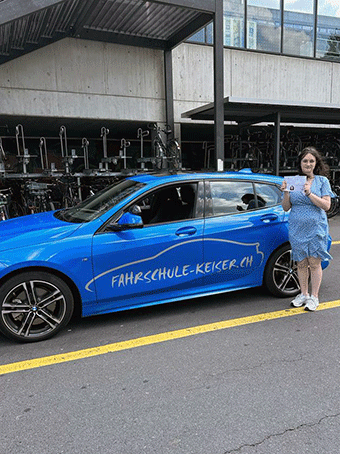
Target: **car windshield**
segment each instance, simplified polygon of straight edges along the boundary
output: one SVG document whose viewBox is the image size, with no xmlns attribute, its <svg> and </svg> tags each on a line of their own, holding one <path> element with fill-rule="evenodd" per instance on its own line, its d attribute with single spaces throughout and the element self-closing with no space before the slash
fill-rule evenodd
<svg viewBox="0 0 340 454">
<path fill-rule="evenodd" d="M 123 200 L 144 186 L 144 184 L 131 180 L 123 180 L 103 189 L 84 201 L 73 207 L 61 210 L 55 213 L 55 217 L 61 220 L 74 223 L 82 223 L 89 222 L 96 219 Z"/>
</svg>

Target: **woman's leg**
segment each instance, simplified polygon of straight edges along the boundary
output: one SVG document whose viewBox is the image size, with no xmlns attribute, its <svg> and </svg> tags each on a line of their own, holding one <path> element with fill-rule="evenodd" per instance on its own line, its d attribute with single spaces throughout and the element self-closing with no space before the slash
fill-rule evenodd
<svg viewBox="0 0 340 454">
<path fill-rule="evenodd" d="M 321 258 L 311 257 L 309 257 L 308 260 L 309 265 L 311 274 L 311 295 L 317 297 L 318 299 L 318 295 L 322 279 L 322 275 Z"/>
<path fill-rule="evenodd" d="M 309 275 L 308 260 L 307 258 L 303 260 L 298 262 L 297 263 L 297 272 L 300 286 L 301 292 L 304 296 L 308 294 L 308 285 Z"/>
</svg>

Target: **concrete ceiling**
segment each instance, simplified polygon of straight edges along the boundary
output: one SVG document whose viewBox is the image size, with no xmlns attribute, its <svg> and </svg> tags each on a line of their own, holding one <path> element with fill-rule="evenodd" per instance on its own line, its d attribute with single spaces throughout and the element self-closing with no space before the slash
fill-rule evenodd
<svg viewBox="0 0 340 454">
<path fill-rule="evenodd" d="M 139 0 L 0 0 L 0 64 L 13 59 L 66 37 L 85 39 L 168 50 L 173 48 L 208 23 L 213 20 L 215 8 L 215 0 L 155 0 L 151 1 Z"/>
<path fill-rule="evenodd" d="M 228 97 L 224 99 L 224 120 L 235 122 L 240 125 L 251 125 L 266 122 L 268 123 L 275 122 L 277 113 L 280 113 L 280 119 L 281 123 L 292 124 L 331 124 L 336 125 L 340 124 L 340 106 L 332 104 L 306 103 L 283 101 L 252 99 L 233 97 Z M 210 103 L 182 114 L 182 118 L 189 118 L 193 120 L 214 121 L 214 103 Z"/>
</svg>

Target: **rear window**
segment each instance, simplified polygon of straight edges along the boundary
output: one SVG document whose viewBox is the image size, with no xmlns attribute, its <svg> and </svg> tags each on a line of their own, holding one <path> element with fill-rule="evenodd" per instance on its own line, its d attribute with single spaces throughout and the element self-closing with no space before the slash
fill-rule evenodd
<svg viewBox="0 0 340 454">
<path fill-rule="evenodd" d="M 274 206 L 281 203 L 281 191 L 276 185 L 264 183 L 255 183 L 247 181 L 224 181 L 210 181 L 211 197 L 211 211 L 210 215 L 216 216 L 241 212 Z"/>
</svg>

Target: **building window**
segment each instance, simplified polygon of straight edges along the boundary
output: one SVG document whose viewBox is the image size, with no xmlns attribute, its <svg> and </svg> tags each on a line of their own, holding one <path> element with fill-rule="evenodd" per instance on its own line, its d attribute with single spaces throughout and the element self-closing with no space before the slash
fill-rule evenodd
<svg viewBox="0 0 340 454">
<path fill-rule="evenodd" d="M 244 39 L 244 24 L 245 10 L 243 0 L 224 0 L 223 4 L 224 6 L 224 45 L 226 46 L 237 47 L 241 48 L 245 46 Z"/>
<path fill-rule="evenodd" d="M 200 30 L 193 35 L 189 38 L 187 40 L 188 42 L 201 43 L 209 44 L 213 44 L 213 23 L 210 23 L 204 28 Z"/>
<path fill-rule="evenodd" d="M 190 42 L 201 43 L 205 43 L 206 28 L 203 28 L 189 38 L 188 39 L 187 41 Z"/>
<path fill-rule="evenodd" d="M 274 53 L 282 53 L 286 55 L 328 59 L 340 62 L 340 0 L 223 0 L 223 4 L 224 14 L 223 20 L 224 26 L 224 45 L 229 47 L 244 48 Z M 209 44 L 213 44 L 213 27 L 212 23 L 192 36 L 188 41 Z M 280 9 L 283 4 L 284 10 Z"/>
<path fill-rule="evenodd" d="M 280 52 L 281 30 L 280 0 L 248 0 L 247 5 L 247 48 L 260 50 L 277 53 Z"/>
<path fill-rule="evenodd" d="M 209 44 L 213 44 L 213 25 L 211 22 L 206 28 L 206 43 Z"/>
<path fill-rule="evenodd" d="M 304 0 L 303 2 L 295 1 L 284 2 L 284 23 L 283 46 L 283 54 L 309 57 L 313 57 L 314 53 L 313 51 L 314 41 L 314 0 Z"/>
<path fill-rule="evenodd" d="M 330 2 L 326 0 L 319 0 L 317 14 L 317 26 L 316 49 L 316 56 L 319 58 L 325 58 L 333 60 L 340 60 L 340 5 L 336 2 Z"/>
</svg>

